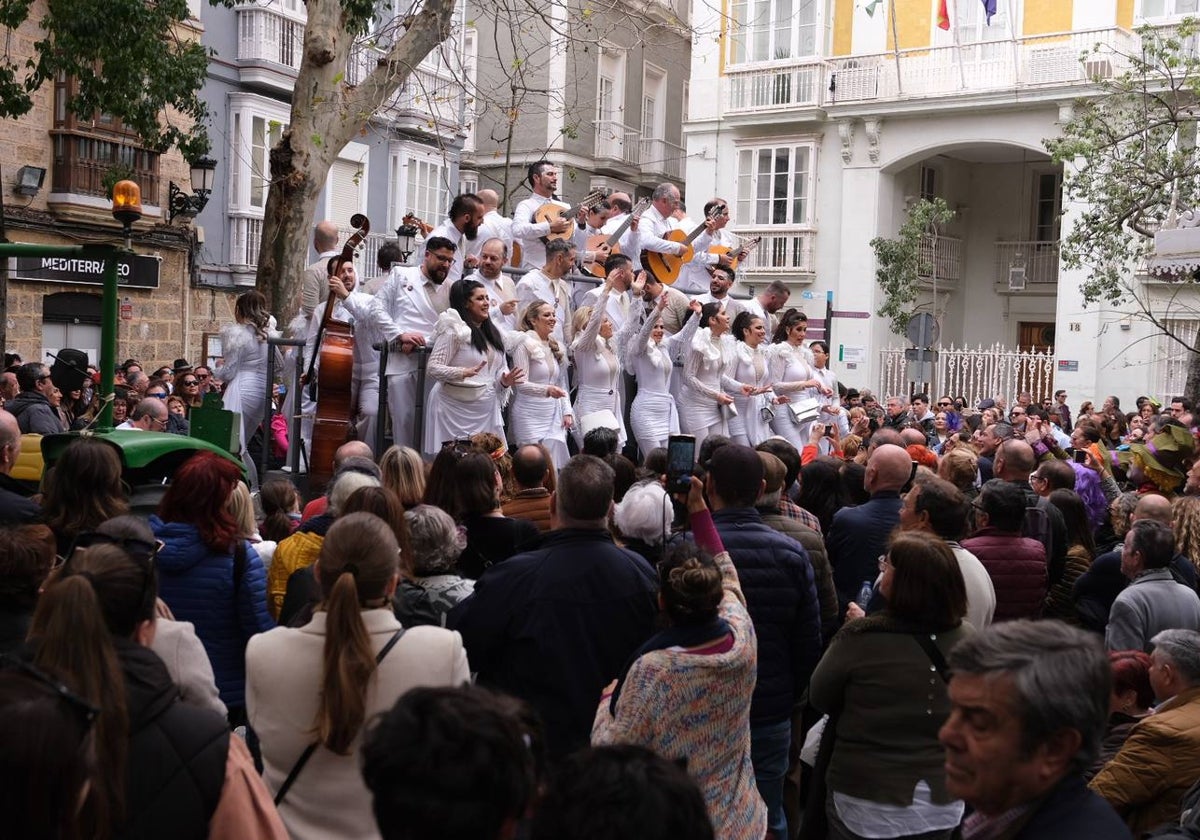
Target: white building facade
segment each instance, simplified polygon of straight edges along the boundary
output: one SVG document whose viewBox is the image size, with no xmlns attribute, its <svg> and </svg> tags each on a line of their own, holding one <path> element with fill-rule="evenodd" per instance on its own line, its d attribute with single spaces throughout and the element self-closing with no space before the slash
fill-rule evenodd
<svg viewBox="0 0 1200 840">
<path fill-rule="evenodd" d="M 720 39 L 701 39 L 693 48 L 691 88 L 717 94 L 691 97 L 686 135 L 688 192 L 692 197 L 720 195 L 729 199 L 735 232 L 764 239 L 741 273 L 748 290 L 781 278 L 813 321 L 831 312 L 831 362 L 843 383 L 898 391 L 885 349 L 908 347 L 875 312 L 880 304 L 871 239 L 895 236 L 911 202 L 940 196 L 956 213 L 939 238 L 917 308 L 937 316 L 943 345 L 1042 352 L 1038 374 L 1017 378 L 1041 396 L 1066 388 L 1072 405 L 1114 394 L 1130 404 L 1139 393 L 1163 397 L 1182 392 L 1184 350 L 1157 335 L 1132 307 L 1084 306 L 1078 287 L 1084 275 L 1060 265 L 1059 241 L 1080 214 L 1062 204 L 1063 169 L 1048 157 L 1043 140 L 1057 135 L 1075 100 L 1095 90 L 1091 78 L 1122 72 L 1121 54 L 1137 48 L 1133 27 L 1147 21 L 1167 25 L 1197 8 L 1193 0 L 1000 0 L 989 25 L 980 0 L 949 0 L 950 28 L 938 28 L 937 0 L 897 0 L 875 4 L 842 0 L 728 0 L 724 7 L 694 6 L 697 28 L 719 27 Z M 936 377 L 936 385 L 974 399 L 989 395 L 997 376 Z M 984 352 L 972 364 L 987 368 L 1005 353 Z M 1105 58 L 1080 60 L 1096 43 L 1106 46 Z M 1185 333 L 1197 323 L 1164 311 Z"/>
</svg>

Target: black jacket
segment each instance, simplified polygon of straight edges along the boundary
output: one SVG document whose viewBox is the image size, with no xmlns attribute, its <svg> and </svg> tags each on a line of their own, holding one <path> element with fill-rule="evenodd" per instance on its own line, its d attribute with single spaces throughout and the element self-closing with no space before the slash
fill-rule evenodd
<svg viewBox="0 0 1200 840">
<path fill-rule="evenodd" d="M 733 508 L 713 512 L 713 522 L 736 569 L 758 640 L 758 669 L 750 716 L 751 725 L 776 723 L 790 718 L 793 706 L 807 688 L 810 677 L 822 652 L 820 609 L 811 563 L 803 545 L 765 525 L 758 511 L 752 508 Z"/>
<path fill-rule="evenodd" d="M 29 523 L 37 521 L 41 515 L 41 507 L 30 498 L 24 487 L 19 483 L 6 474 L 0 474 L 0 526 L 9 526 Z"/>
<path fill-rule="evenodd" d="M 474 593 L 449 613 L 448 627 L 461 632 L 472 670 L 478 673 L 478 683 L 508 692 L 529 702 L 539 713 L 545 725 L 548 753 L 558 759 L 589 743 L 592 724 L 603 688 L 621 673 L 629 658 L 653 632 L 657 613 L 657 577 L 644 558 L 616 545 L 604 530 L 562 529 L 546 533 L 539 549 L 512 557 L 487 569 L 475 584 Z"/>
<path fill-rule="evenodd" d="M 15 398 L 5 404 L 4 408 L 16 417 L 20 431 L 24 434 L 31 433 L 45 435 L 55 434 L 66 431 L 61 419 L 44 395 L 36 391 L 21 391 Z"/>
<path fill-rule="evenodd" d="M 840 604 L 843 608 L 854 599 L 865 581 L 874 582 L 878 576 L 878 557 L 886 552 L 888 541 L 899 520 L 901 503 L 898 491 L 884 491 L 875 494 L 863 505 L 843 508 L 834 515 L 831 526 L 825 537 L 827 551 Z"/>
<path fill-rule="evenodd" d="M 208 836 L 208 823 L 220 800 L 231 735 L 225 719 L 213 712 L 183 703 L 162 661 L 150 650 L 129 641 L 116 640 L 116 647 L 125 678 L 130 726 L 130 746 L 127 763 L 126 818 L 115 838 L 193 838 L 203 840 Z"/>
<path fill-rule="evenodd" d="M 1128 827 L 1107 802 L 1085 786 L 1080 775 L 1070 775 L 1061 780 L 1040 803 L 1016 833 L 1012 835 L 1013 840 L 1102 840 L 1131 840 L 1132 836 Z"/>
</svg>

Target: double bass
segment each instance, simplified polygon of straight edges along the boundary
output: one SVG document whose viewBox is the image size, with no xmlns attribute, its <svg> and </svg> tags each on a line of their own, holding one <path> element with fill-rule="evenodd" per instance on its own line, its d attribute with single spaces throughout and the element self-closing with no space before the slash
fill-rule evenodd
<svg viewBox="0 0 1200 840">
<path fill-rule="evenodd" d="M 311 396 L 317 404 L 312 436 L 312 449 L 309 459 L 309 485 L 312 490 L 322 490 L 332 476 L 334 455 L 338 447 L 345 443 L 354 418 L 355 404 L 352 390 L 354 355 L 354 338 L 352 325 L 332 317 L 338 300 L 335 295 L 329 294 L 307 373 Z M 334 258 L 335 274 L 347 262 L 352 262 L 357 249 L 369 234 L 370 222 L 364 214 L 354 214 L 349 222 L 355 231 L 347 240 L 340 255 Z"/>
</svg>

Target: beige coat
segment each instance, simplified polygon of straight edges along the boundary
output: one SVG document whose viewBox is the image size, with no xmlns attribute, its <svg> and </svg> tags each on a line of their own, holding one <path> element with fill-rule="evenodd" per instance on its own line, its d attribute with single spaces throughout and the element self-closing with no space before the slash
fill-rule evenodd
<svg viewBox="0 0 1200 840">
<path fill-rule="evenodd" d="M 246 650 L 246 700 L 250 723 L 261 741 L 265 781 L 274 795 L 311 740 L 317 709 L 327 613 L 317 612 L 310 623 L 300 628 L 278 628 L 251 638 Z M 348 756 L 339 756 L 319 747 L 302 770 L 279 809 L 292 840 L 338 838 L 342 840 L 376 840 L 379 836 L 372 813 L 371 796 L 361 777 L 359 751 L 361 732 Z M 410 628 L 383 660 L 367 691 L 366 719 L 391 708 L 402 694 L 417 686 L 459 686 L 469 680 L 467 659 L 459 633 L 440 628 L 423 626 Z M 361 613 L 377 653 L 401 626 L 390 609 L 375 609 Z"/>
</svg>

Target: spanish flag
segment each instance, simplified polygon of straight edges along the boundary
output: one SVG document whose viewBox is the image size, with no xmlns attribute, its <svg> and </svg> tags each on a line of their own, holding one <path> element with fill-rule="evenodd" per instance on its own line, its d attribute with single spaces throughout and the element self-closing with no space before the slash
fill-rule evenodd
<svg viewBox="0 0 1200 840">
<path fill-rule="evenodd" d="M 937 26 L 943 30 L 950 30 L 950 20 L 947 5 L 947 0 L 939 0 Z"/>
</svg>

